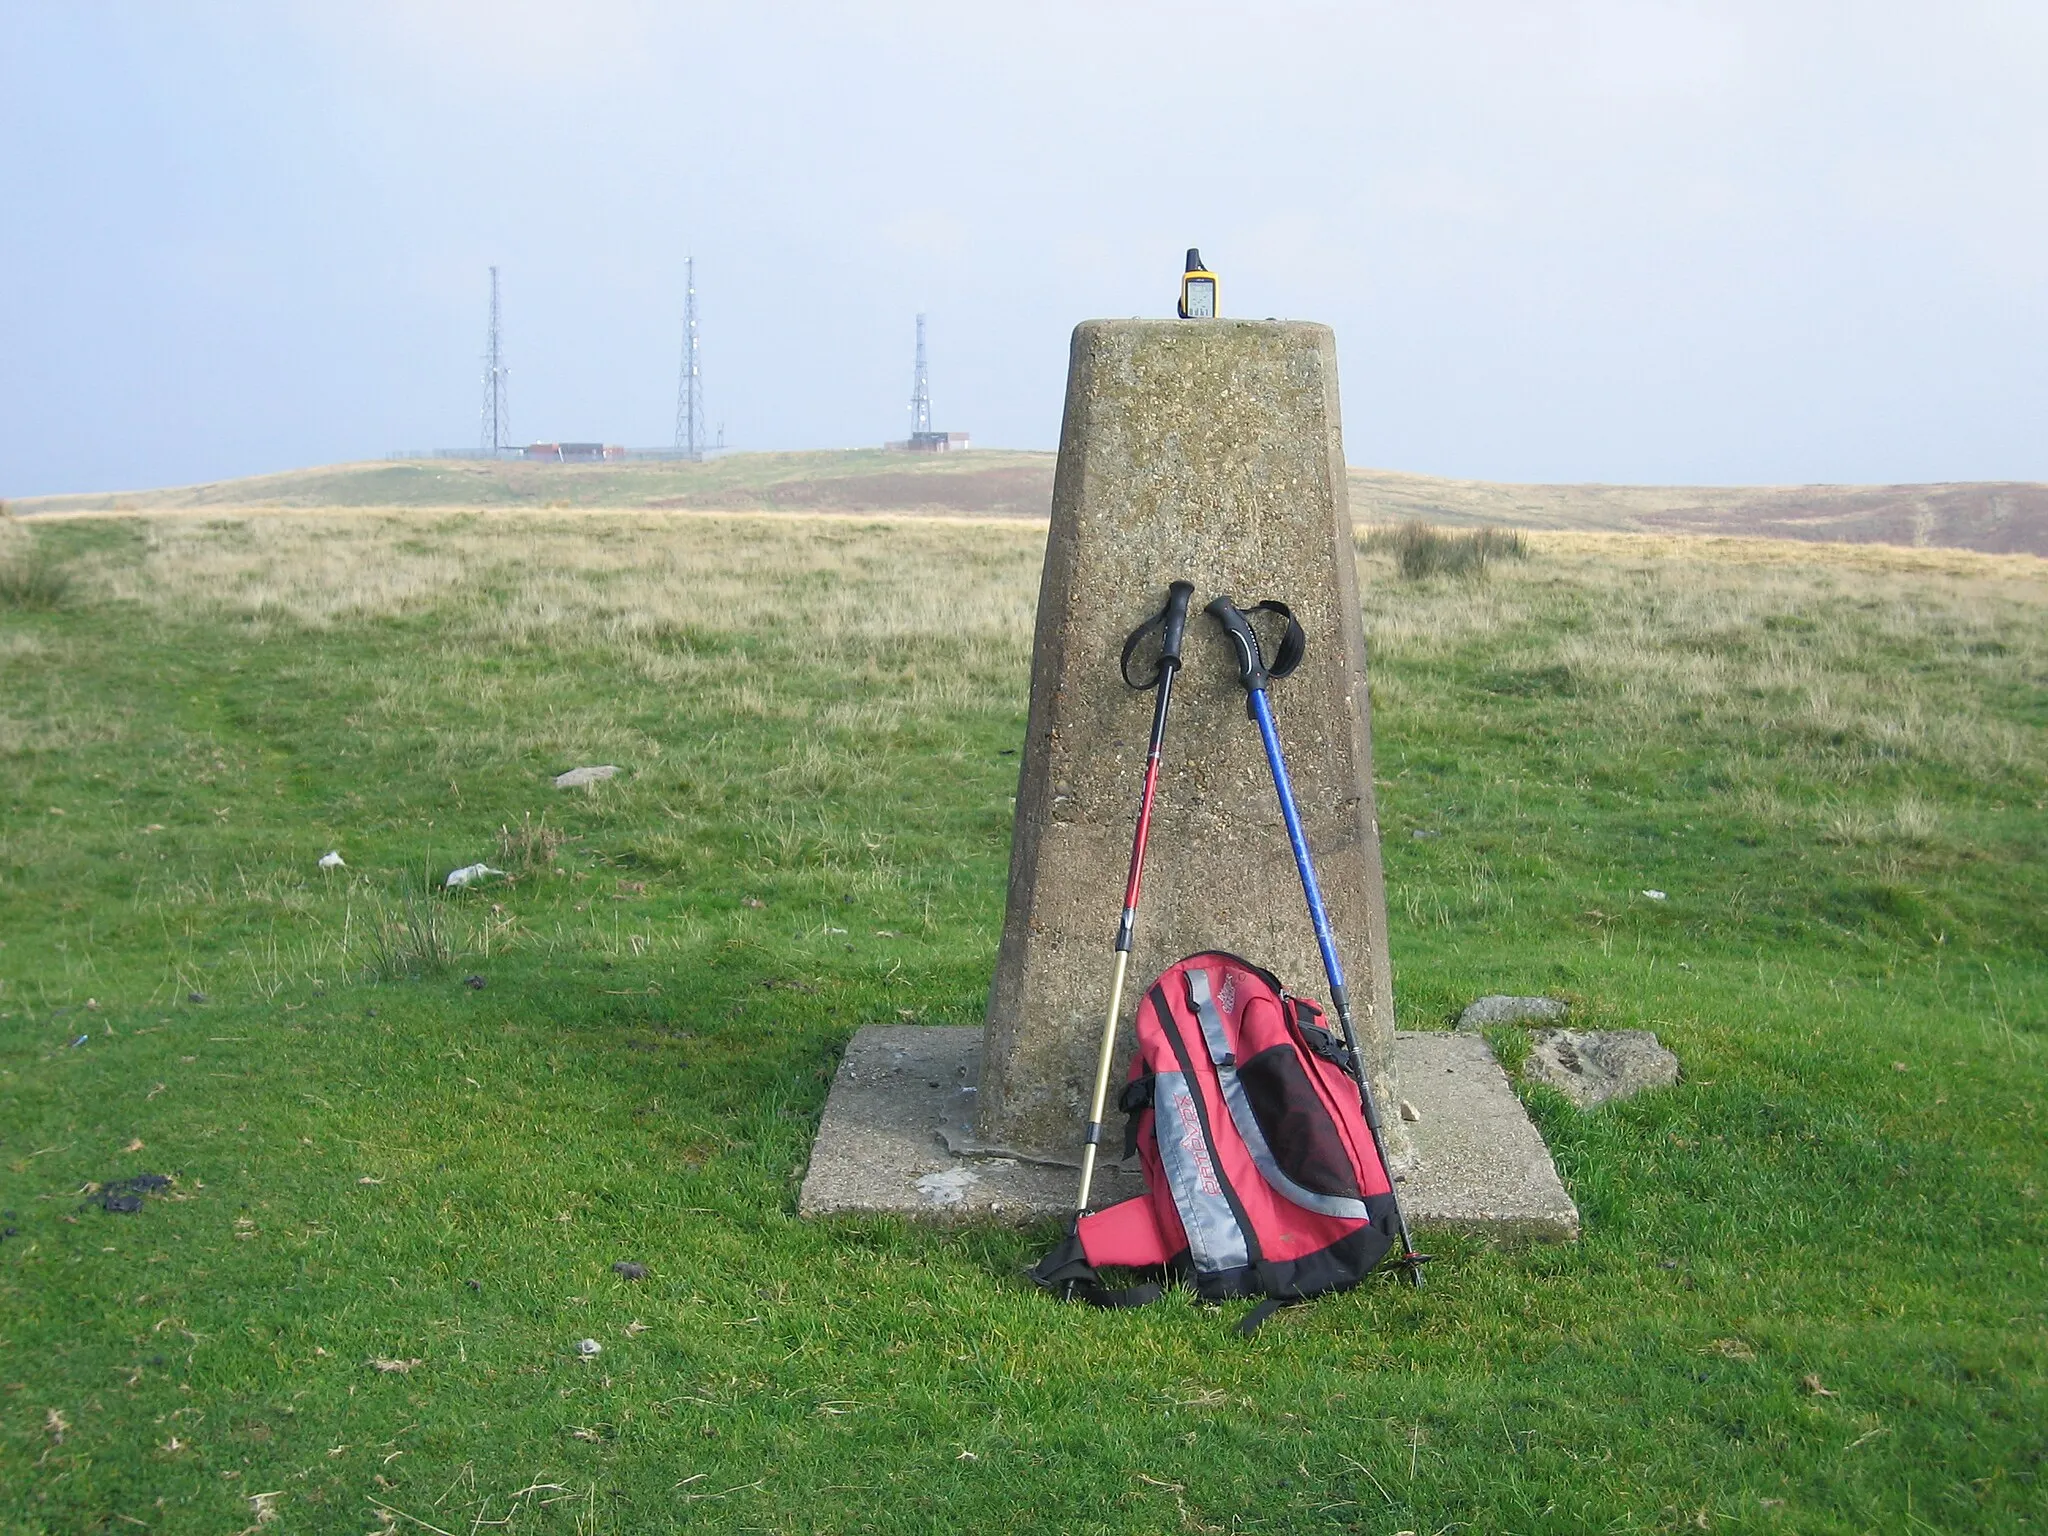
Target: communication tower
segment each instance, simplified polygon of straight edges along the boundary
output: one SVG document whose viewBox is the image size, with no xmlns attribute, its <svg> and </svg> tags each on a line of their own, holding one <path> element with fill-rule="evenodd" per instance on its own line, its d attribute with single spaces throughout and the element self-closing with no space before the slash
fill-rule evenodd
<svg viewBox="0 0 2048 1536">
<path fill-rule="evenodd" d="M 967 449 L 970 441 L 968 433 L 933 430 L 926 342 L 926 316 L 920 312 L 916 317 L 916 345 L 913 384 L 909 405 L 911 428 L 907 441 L 884 444 L 887 448 L 926 452 L 957 451 Z"/>
<path fill-rule="evenodd" d="M 913 387 L 910 403 L 912 441 L 931 433 L 931 406 L 925 335 L 926 314 L 920 313 L 916 317 L 916 345 Z"/>
<path fill-rule="evenodd" d="M 681 363 L 676 411 L 674 447 L 691 461 L 701 461 L 706 445 L 705 417 L 700 364 L 696 291 L 694 283 L 694 258 L 689 256 L 686 260 L 686 290 Z"/>
<path fill-rule="evenodd" d="M 480 450 L 494 457 L 511 445 L 509 417 L 508 368 L 505 363 L 502 341 L 498 267 L 489 267 L 490 283 L 489 322 L 486 351 L 484 355 L 483 397 L 480 428 Z"/>
</svg>

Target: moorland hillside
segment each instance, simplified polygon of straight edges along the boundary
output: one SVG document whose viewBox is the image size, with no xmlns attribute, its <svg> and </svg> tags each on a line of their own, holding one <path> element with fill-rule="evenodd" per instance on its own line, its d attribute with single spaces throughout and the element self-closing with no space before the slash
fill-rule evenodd
<svg viewBox="0 0 2048 1536">
<path fill-rule="evenodd" d="M 666 461 L 560 464 L 517 461 L 411 460 L 346 464 L 167 489 L 32 498 L 7 503 L 17 517 L 69 513 L 292 510 L 371 507 L 582 508 L 879 513 L 1032 518 L 1047 515 L 1055 463 L 1052 453 L 981 450 L 957 456 L 925 457 L 875 450 L 728 454 L 700 464 Z M 1363 525 L 1413 519 L 1454 526 L 1762 537 L 2048 555 L 2048 485 L 2030 482 L 1962 482 L 1912 485 L 1731 487 L 1495 483 L 1353 467 L 1348 476 L 1354 517 Z"/>
</svg>

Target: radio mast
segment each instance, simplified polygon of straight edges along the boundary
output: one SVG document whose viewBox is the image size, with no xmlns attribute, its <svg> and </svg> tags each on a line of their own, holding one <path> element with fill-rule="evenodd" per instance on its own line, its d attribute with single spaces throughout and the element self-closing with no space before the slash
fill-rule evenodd
<svg viewBox="0 0 2048 1536">
<path fill-rule="evenodd" d="M 701 461 L 706 445 L 705 416 L 700 364 L 696 290 L 694 283 L 694 256 L 686 258 L 686 289 L 681 363 L 676 411 L 674 447 L 690 461 Z"/>
<path fill-rule="evenodd" d="M 479 449 L 495 458 L 501 450 L 511 446 L 509 419 L 508 368 L 505 363 L 502 341 L 499 283 L 499 269 L 494 265 L 489 268 L 490 282 L 489 324 L 484 362 L 483 390 Z"/>
<path fill-rule="evenodd" d="M 920 313 L 916 317 L 916 346 L 913 388 L 910 403 L 912 442 L 931 433 L 931 407 L 925 336 L 925 314 Z"/>
</svg>

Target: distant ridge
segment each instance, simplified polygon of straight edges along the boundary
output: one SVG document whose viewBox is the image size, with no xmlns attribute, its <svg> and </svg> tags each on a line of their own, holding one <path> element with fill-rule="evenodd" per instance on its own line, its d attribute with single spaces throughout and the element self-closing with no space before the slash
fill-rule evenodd
<svg viewBox="0 0 2048 1536">
<path fill-rule="evenodd" d="M 674 509 L 1044 517 L 1050 506 L 1055 455 L 989 450 L 939 457 L 858 450 L 725 455 L 703 463 L 635 461 L 587 464 L 423 460 L 340 465 L 170 489 L 32 498 L 7 503 L 11 515 L 394 508 Z M 1876 486 L 1690 487 L 1502 484 L 1352 468 L 1349 485 L 1354 520 L 1360 525 L 1411 519 L 1447 525 L 1730 536 L 1942 547 L 2048 556 L 2048 484 L 2016 482 Z"/>
<path fill-rule="evenodd" d="M 1445 479 L 1352 468 L 1349 478 L 1354 519 L 1361 523 L 1413 519 L 1448 525 L 1693 534 L 1954 548 L 2048 556 L 2048 485 L 2030 482 L 1939 483 L 1922 485 L 1757 487 L 1646 487 L 1598 485 L 1522 485 Z"/>
</svg>

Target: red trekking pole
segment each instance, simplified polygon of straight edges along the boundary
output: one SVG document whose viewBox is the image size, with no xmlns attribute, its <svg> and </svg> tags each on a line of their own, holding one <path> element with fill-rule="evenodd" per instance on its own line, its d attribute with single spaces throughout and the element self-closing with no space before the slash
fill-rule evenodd
<svg viewBox="0 0 2048 1536">
<path fill-rule="evenodd" d="M 1126 684 L 1140 691 L 1157 689 L 1141 799 L 1120 922 L 1117 932 L 1111 990 L 1103 1028 L 1084 1147 L 1076 1217 L 1087 1212 L 1131 947 L 1146 849 L 1174 676 L 1181 664 L 1181 649 L 1193 584 L 1183 580 L 1171 583 L 1168 598 L 1160 612 L 1133 631 L 1124 645 L 1120 666 Z M 1161 651 L 1152 677 L 1144 682 L 1131 676 L 1131 660 L 1144 638 L 1156 629 L 1161 633 Z"/>
</svg>

